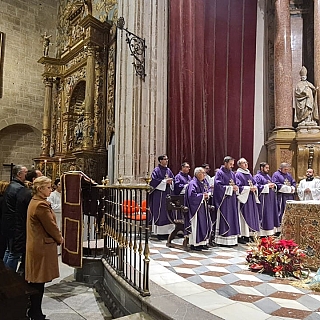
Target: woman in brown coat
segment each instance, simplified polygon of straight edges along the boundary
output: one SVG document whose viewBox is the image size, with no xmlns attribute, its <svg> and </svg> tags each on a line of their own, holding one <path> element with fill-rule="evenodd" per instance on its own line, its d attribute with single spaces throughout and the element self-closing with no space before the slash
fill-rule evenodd
<svg viewBox="0 0 320 320">
<path fill-rule="evenodd" d="M 59 269 L 58 262 L 57 245 L 62 244 L 63 239 L 57 225 L 55 215 L 47 199 L 51 192 L 51 180 L 44 175 L 35 179 L 33 185 L 34 195 L 29 205 L 27 215 L 27 226 L 26 259 L 25 278 L 31 286 L 37 289 L 40 293 L 30 296 L 31 306 L 28 312 L 28 316 L 34 320 L 40 320 L 45 319 L 45 315 L 43 315 L 41 306 L 45 283 L 59 277 Z"/>
</svg>

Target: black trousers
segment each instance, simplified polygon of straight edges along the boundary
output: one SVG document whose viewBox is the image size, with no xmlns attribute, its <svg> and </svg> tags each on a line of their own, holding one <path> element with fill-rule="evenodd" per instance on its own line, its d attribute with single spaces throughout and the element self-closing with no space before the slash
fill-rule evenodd
<svg viewBox="0 0 320 320">
<path fill-rule="evenodd" d="M 39 292 L 30 296 L 31 307 L 30 305 L 29 315 L 32 319 L 37 320 L 43 320 L 43 316 L 42 309 L 41 304 L 42 306 L 42 300 L 44 292 L 44 287 L 45 283 L 29 283 L 29 285 L 38 291 Z"/>
</svg>

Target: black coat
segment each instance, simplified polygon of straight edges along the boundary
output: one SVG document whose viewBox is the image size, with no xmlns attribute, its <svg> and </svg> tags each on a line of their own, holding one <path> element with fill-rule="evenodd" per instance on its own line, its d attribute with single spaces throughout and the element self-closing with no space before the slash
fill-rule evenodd
<svg viewBox="0 0 320 320">
<path fill-rule="evenodd" d="M 28 206 L 32 198 L 32 193 L 31 189 L 25 187 L 18 191 L 15 215 L 15 229 L 14 234 L 12 251 L 16 253 L 25 253 L 26 249 L 26 226 L 27 214 Z"/>
<path fill-rule="evenodd" d="M 1 228 L 2 212 L 3 194 L 1 194 L 0 197 L 0 260 L 2 260 L 4 256 L 6 249 L 7 246 L 6 239 L 2 234 L 1 232 Z"/>
<path fill-rule="evenodd" d="M 8 238 L 13 238 L 15 229 L 15 213 L 16 209 L 17 195 L 20 189 L 24 188 L 24 183 L 17 179 L 13 179 L 5 191 L 3 200 L 2 209 L 2 217 L 1 230 L 3 235 Z"/>
</svg>

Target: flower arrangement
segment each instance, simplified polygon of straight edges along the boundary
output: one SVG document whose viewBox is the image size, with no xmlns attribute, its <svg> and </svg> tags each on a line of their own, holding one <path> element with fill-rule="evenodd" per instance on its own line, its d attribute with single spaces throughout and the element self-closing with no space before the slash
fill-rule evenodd
<svg viewBox="0 0 320 320">
<path fill-rule="evenodd" d="M 299 279 L 303 276 L 304 270 L 302 263 L 305 256 L 303 250 L 299 249 L 297 244 L 292 240 L 287 240 L 281 239 L 271 236 L 268 237 L 260 238 L 256 237 L 254 242 L 250 244 L 250 248 L 247 252 L 246 260 L 249 266 L 250 270 L 267 273 L 274 276 L 282 278 L 292 276 Z"/>
</svg>

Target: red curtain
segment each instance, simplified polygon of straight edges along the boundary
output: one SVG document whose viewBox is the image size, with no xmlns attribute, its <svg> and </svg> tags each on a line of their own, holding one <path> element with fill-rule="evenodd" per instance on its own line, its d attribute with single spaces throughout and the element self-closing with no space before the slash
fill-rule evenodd
<svg viewBox="0 0 320 320">
<path fill-rule="evenodd" d="M 257 0 L 170 0 L 169 23 L 169 85 L 168 114 L 168 154 L 170 158 L 170 166 L 174 173 L 178 172 L 182 161 L 188 161 L 194 167 L 206 162 L 210 164 L 212 168 L 220 167 L 224 156 L 229 155 L 235 158 L 245 157 L 252 169 L 254 126 L 255 57 L 256 53 L 256 30 Z"/>
</svg>

